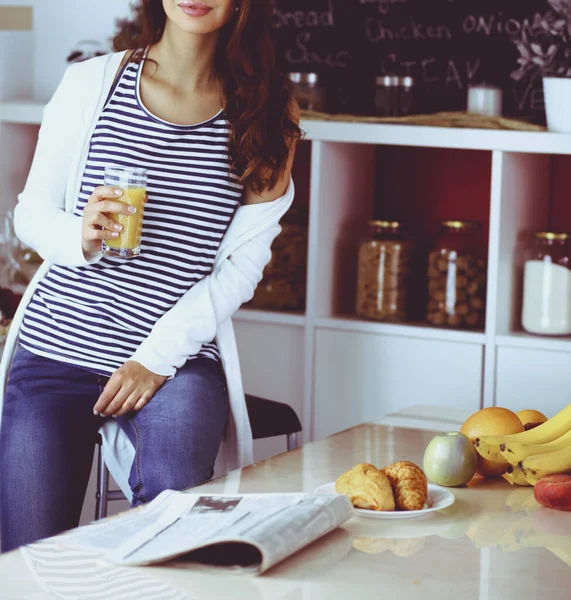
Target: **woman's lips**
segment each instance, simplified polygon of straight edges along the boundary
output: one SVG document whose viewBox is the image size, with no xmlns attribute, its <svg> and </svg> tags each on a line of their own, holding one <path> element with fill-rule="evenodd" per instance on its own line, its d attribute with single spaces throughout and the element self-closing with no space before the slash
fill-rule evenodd
<svg viewBox="0 0 571 600">
<path fill-rule="evenodd" d="M 213 8 L 209 6 L 200 2 L 186 2 L 179 4 L 179 6 L 185 14 L 192 16 L 197 17 L 203 16 L 209 13 Z"/>
</svg>

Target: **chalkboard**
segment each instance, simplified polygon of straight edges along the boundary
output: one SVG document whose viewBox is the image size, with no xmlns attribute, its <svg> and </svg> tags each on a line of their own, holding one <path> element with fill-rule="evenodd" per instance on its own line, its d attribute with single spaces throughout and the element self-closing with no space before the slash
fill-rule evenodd
<svg viewBox="0 0 571 600">
<path fill-rule="evenodd" d="M 288 71 L 318 72 L 329 88 L 330 110 L 370 114 L 373 110 L 375 76 L 383 74 L 412 75 L 416 82 L 417 111 L 426 113 L 444 110 L 461 110 L 466 108 L 467 84 L 486 82 L 501 86 L 504 91 L 504 114 L 540 121 L 544 121 L 544 103 L 541 79 L 533 76 L 517 83 L 510 76 L 517 68 L 518 53 L 511 39 L 528 27 L 535 14 L 548 11 L 548 0 L 273 0 L 273 27 L 282 67 Z"/>
</svg>

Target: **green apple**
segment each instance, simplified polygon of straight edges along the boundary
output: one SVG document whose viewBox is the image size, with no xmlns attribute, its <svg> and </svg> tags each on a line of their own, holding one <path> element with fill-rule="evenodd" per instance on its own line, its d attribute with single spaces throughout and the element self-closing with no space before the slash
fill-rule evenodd
<svg viewBox="0 0 571 600">
<path fill-rule="evenodd" d="M 434 484 L 450 487 L 462 486 L 471 480 L 477 469 L 477 454 L 472 443 L 466 435 L 456 432 L 436 435 L 431 441 L 425 450 L 423 466 L 426 475 Z"/>
</svg>

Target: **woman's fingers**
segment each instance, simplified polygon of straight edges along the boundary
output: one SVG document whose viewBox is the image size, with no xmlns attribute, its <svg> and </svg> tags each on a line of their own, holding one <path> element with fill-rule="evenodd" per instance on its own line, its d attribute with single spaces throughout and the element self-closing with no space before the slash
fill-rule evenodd
<svg viewBox="0 0 571 600">
<path fill-rule="evenodd" d="M 101 201 L 107 198 L 117 198 L 123 196 L 123 191 L 119 188 L 111 186 L 99 186 L 94 189 L 92 194 L 88 200 L 88 204 L 93 204 Z"/>
<path fill-rule="evenodd" d="M 119 391 L 121 390 L 122 384 L 121 377 L 115 372 L 108 381 L 102 393 L 94 406 L 93 411 L 95 415 L 105 414 L 109 405 L 114 399 Z"/>
<path fill-rule="evenodd" d="M 84 210 L 82 229 L 82 246 L 85 252 L 94 252 L 101 251 L 101 241 L 117 238 L 123 227 L 110 218 L 111 214 L 131 215 L 136 212 L 136 208 L 112 198 L 117 198 L 123 195 L 122 190 L 108 186 L 100 186 L 92 193 Z"/>
<path fill-rule="evenodd" d="M 127 215 L 131 215 L 136 212 L 136 208 L 125 203 L 106 199 L 86 206 L 84 211 L 84 215 L 90 215 L 94 216 L 102 213 L 106 214 L 115 213 Z"/>
<path fill-rule="evenodd" d="M 150 390 L 148 390 L 143 394 L 139 400 L 135 405 L 133 408 L 134 411 L 139 411 L 150 402 L 154 395 L 154 391 Z"/>
<path fill-rule="evenodd" d="M 91 212 L 104 213 L 118 213 L 126 215 L 131 215 L 135 213 L 137 209 L 133 206 L 131 206 L 125 203 L 106 199 L 107 200 L 102 200 L 96 204 L 92 205 Z"/>
<path fill-rule="evenodd" d="M 119 237 L 119 232 L 100 229 L 90 229 L 84 236 L 85 239 L 89 241 L 112 239 Z"/>
<path fill-rule="evenodd" d="M 111 415 L 115 417 L 123 416 L 129 412 L 133 411 L 138 402 L 141 398 L 141 392 L 138 390 L 131 392 L 131 393 L 117 412 Z"/>
<path fill-rule="evenodd" d="M 113 399 L 109 403 L 101 414 L 105 416 L 116 416 L 116 414 L 121 408 L 132 393 L 132 389 L 128 386 L 122 386 L 118 391 Z"/>
<path fill-rule="evenodd" d="M 109 186 L 100 186 L 95 188 L 88 200 L 84 213 L 121 213 L 127 215 L 132 214 L 137 211 L 135 207 L 130 207 L 127 203 L 116 200 L 125 194 L 120 188 Z"/>
<path fill-rule="evenodd" d="M 92 225 L 96 225 L 104 229 L 111 231 L 115 231 L 120 232 L 123 228 L 123 226 L 113 220 L 109 218 L 103 213 L 96 213 L 93 218 Z"/>
</svg>

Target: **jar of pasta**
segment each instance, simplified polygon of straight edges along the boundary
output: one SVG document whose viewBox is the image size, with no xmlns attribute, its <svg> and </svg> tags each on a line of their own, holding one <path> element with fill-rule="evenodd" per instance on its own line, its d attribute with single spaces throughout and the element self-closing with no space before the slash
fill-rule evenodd
<svg viewBox="0 0 571 600">
<path fill-rule="evenodd" d="M 272 245 L 272 257 L 265 269 L 262 280 L 256 289 L 254 297 L 245 307 L 264 310 L 305 311 L 307 262 L 308 230 L 306 212 L 299 209 L 293 208 L 283 218 L 281 224 L 282 230 Z"/>
<path fill-rule="evenodd" d="M 402 321 L 407 319 L 409 281 L 411 270 L 413 245 L 405 234 L 401 223 L 394 221 L 370 221 L 368 234 L 360 245 L 358 259 L 358 275 L 356 305 L 356 315 L 362 318 L 383 321 Z"/>
<path fill-rule="evenodd" d="M 526 250 L 524 273 L 524 290 L 522 320 L 523 328 L 530 333 L 544 335 L 571 335 L 571 236 L 567 233 L 539 232 L 534 235 L 533 244 Z"/>
<path fill-rule="evenodd" d="M 428 280 L 428 306 L 427 319 L 432 325 L 459 328 L 484 328 L 485 318 L 487 273 L 485 256 L 480 243 L 481 223 L 472 221 L 442 221 L 440 231 L 429 253 Z"/>
</svg>

